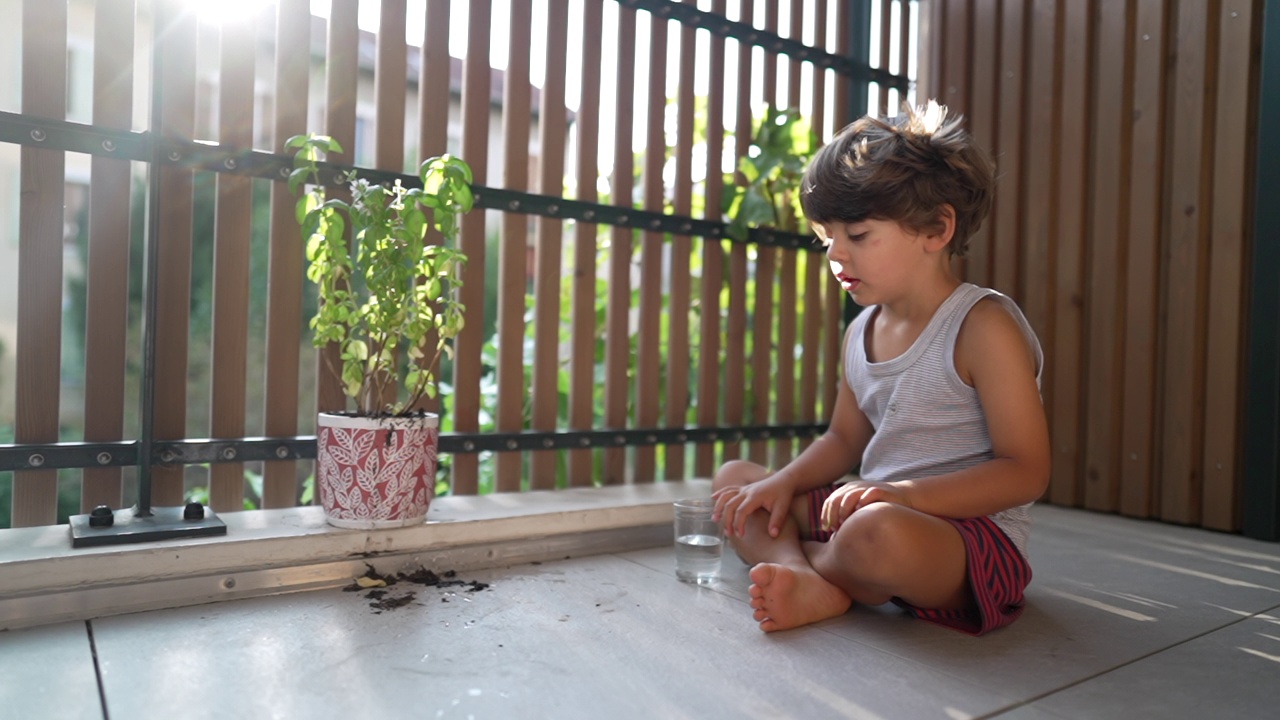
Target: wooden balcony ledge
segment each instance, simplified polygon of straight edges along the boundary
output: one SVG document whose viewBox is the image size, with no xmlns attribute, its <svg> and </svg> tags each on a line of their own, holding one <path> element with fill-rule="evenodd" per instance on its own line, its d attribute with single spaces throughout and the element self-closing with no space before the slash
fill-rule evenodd
<svg viewBox="0 0 1280 720">
<path fill-rule="evenodd" d="M 423 527 L 364 533 L 327 528 L 315 508 L 228 514 L 228 536 L 119 549 L 70 550 L 65 528 L 0 531 L 0 621 L 11 630 L 0 633 L 0 704 L 12 717 L 71 718 L 373 717 L 506 718 L 1019 718 L 1024 719 L 1270 717 L 1280 705 L 1280 546 L 1235 536 L 1041 505 L 1035 508 L 1031 552 L 1035 575 L 1024 616 L 1012 626 L 978 639 L 910 619 L 897 609 L 856 607 L 842 618 L 768 636 L 756 629 L 747 600 L 747 567 L 729 555 L 722 580 L 705 587 L 682 584 L 673 575 L 669 502 L 708 490 L 705 480 L 648 486 L 439 499 Z M 368 563 L 382 573 L 455 570 L 466 585 L 443 587 L 397 582 L 380 598 L 342 590 Z"/>
</svg>

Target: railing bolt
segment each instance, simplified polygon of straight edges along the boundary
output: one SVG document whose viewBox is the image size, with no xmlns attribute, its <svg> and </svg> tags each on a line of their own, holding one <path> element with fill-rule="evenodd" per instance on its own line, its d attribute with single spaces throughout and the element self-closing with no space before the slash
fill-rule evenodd
<svg viewBox="0 0 1280 720">
<path fill-rule="evenodd" d="M 687 434 L 682 432 L 677 434 L 677 440 L 680 442 L 686 442 L 688 438 Z"/>
<path fill-rule="evenodd" d="M 518 449 L 519 445 L 516 440 L 512 439 L 507 441 L 506 444 L 507 449 L 514 450 Z"/>
<path fill-rule="evenodd" d="M 90 527 L 111 527 L 114 523 L 114 515 L 112 509 L 106 505 L 99 505 L 92 510 L 89 515 L 89 523 Z"/>
<path fill-rule="evenodd" d="M 645 437 L 646 442 L 653 444 L 657 443 L 657 439 L 656 435 L 650 434 Z"/>
<path fill-rule="evenodd" d="M 476 448 L 476 444 L 472 441 L 465 441 L 463 445 L 463 449 L 468 452 L 473 452 Z"/>
<path fill-rule="evenodd" d="M 238 164 L 234 158 L 227 158 L 224 162 L 225 167 L 230 170 L 234 170 Z"/>
<path fill-rule="evenodd" d="M 689 223 L 683 223 L 681 226 L 681 230 L 684 232 L 689 232 L 691 229 L 691 224 Z"/>
<path fill-rule="evenodd" d="M 224 589 L 229 590 L 235 588 L 236 584 L 236 579 L 228 577 L 223 580 L 221 584 Z"/>
<path fill-rule="evenodd" d="M 173 151 L 168 154 L 168 160 L 175 162 L 180 161 L 181 157 L 180 153 L 176 151 Z"/>
<path fill-rule="evenodd" d="M 482 199 L 482 197 L 479 193 L 475 193 L 474 195 L 473 193 L 473 201 L 476 203 L 480 203 Z"/>
<path fill-rule="evenodd" d="M 223 449 L 221 455 L 224 460 L 232 460 L 236 457 L 237 453 L 235 449 L 236 448 L 228 447 Z"/>
<path fill-rule="evenodd" d="M 161 461 L 164 463 L 169 463 L 173 462 L 176 458 L 176 454 L 171 450 L 165 449 L 161 454 Z"/>
<path fill-rule="evenodd" d="M 559 210 L 558 205 L 554 204 L 550 204 L 547 208 L 548 213 L 552 214 L 556 214 Z"/>
<path fill-rule="evenodd" d="M 709 434 L 708 439 L 712 441 L 714 441 L 718 440 L 718 433 L 714 432 L 713 432 Z"/>
<path fill-rule="evenodd" d="M 625 214 L 618 216 L 618 223 L 623 224 L 628 223 L 629 216 Z"/>
<path fill-rule="evenodd" d="M 39 129 L 34 129 L 36 130 L 32 130 L 30 134 L 33 140 L 37 142 L 42 142 L 46 139 L 46 135 L 44 131 Z"/>
<path fill-rule="evenodd" d="M 337 185 L 343 185 L 347 179 L 341 174 L 336 174 L 334 177 L 333 183 Z"/>
<path fill-rule="evenodd" d="M 555 444 L 553 439 L 547 438 L 542 441 L 543 447 L 548 449 L 553 448 Z"/>
<path fill-rule="evenodd" d="M 275 453 L 276 457 L 282 459 L 286 459 L 289 455 L 289 450 L 287 446 L 281 445 L 276 448 Z"/>
<path fill-rule="evenodd" d="M 654 229 L 658 229 L 661 225 L 661 220 L 655 219 L 650 222 L 650 227 Z"/>
<path fill-rule="evenodd" d="M 586 210 L 583 215 L 584 219 L 589 220 L 593 219 L 595 215 L 594 211 L 590 210 Z"/>
<path fill-rule="evenodd" d="M 622 435 L 618 435 L 614 437 L 615 444 L 620 445 L 625 444 L 625 437 Z"/>
<path fill-rule="evenodd" d="M 584 437 L 579 438 L 579 445 L 583 447 L 588 447 L 591 443 L 590 438 L 584 436 Z"/>
<path fill-rule="evenodd" d="M 106 452 L 100 452 L 96 458 L 97 462 L 102 465 L 106 465 L 110 463 L 112 459 L 111 454 Z"/>
<path fill-rule="evenodd" d="M 45 459 L 43 455 L 38 453 L 35 453 L 30 456 L 27 463 L 32 467 L 40 467 L 44 465 Z"/>
<path fill-rule="evenodd" d="M 509 204 L 509 208 L 514 211 L 520 208 L 520 201 L 511 201 Z"/>
<path fill-rule="evenodd" d="M 108 152 L 115 152 L 116 146 L 114 142 L 110 140 L 104 140 L 102 144 L 103 149 Z"/>
</svg>

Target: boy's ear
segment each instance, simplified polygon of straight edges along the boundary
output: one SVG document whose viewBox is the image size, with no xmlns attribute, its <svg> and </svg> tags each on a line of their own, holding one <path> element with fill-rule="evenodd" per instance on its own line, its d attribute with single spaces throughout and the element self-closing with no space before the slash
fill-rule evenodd
<svg viewBox="0 0 1280 720">
<path fill-rule="evenodd" d="M 956 226 L 956 216 L 954 207 L 949 204 L 944 204 L 939 207 L 935 224 L 933 229 L 926 237 L 926 243 L 929 250 L 937 252 L 943 250 L 953 238 Z"/>
</svg>

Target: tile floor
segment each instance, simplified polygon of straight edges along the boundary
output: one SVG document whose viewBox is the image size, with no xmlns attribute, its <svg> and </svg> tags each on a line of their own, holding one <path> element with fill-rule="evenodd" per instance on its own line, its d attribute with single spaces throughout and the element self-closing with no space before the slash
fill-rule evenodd
<svg viewBox="0 0 1280 720">
<path fill-rule="evenodd" d="M 1024 616 L 1013 626 L 978 639 L 907 618 L 895 608 L 855 608 L 843 617 L 771 636 L 756 631 L 746 600 L 746 567 L 727 557 L 723 579 L 709 588 L 676 582 L 667 547 L 462 573 L 458 578 L 490 584 L 483 591 L 397 583 L 387 598 L 415 597 L 402 607 L 377 611 L 364 593 L 325 590 L 117 616 L 0 633 L 0 718 L 608 718 L 1023 718 L 1280 718 L 1280 544 L 1040 505 L 1032 540 L 1034 580 Z"/>
</svg>

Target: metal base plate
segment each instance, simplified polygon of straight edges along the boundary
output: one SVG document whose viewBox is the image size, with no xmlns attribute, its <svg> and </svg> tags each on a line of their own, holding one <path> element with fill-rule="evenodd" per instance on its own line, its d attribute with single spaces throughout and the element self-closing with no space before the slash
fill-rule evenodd
<svg viewBox="0 0 1280 720">
<path fill-rule="evenodd" d="M 71 516 L 69 520 L 73 548 L 79 548 L 156 541 L 177 538 L 225 535 L 227 531 L 225 523 L 208 507 L 204 507 L 204 518 L 196 520 L 184 520 L 184 507 L 153 507 L 150 516 L 141 517 L 136 515 L 136 508 L 114 511 L 114 524 L 107 527 L 90 527 L 88 514 Z"/>
</svg>

